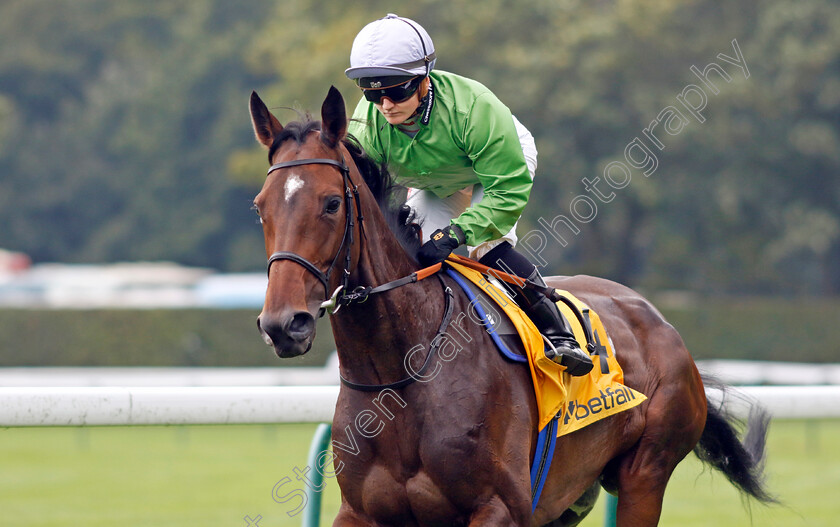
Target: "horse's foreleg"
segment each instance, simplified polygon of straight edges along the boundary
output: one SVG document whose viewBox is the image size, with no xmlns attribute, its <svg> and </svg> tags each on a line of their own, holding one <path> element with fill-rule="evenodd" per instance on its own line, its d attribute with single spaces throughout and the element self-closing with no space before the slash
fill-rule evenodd
<svg viewBox="0 0 840 527">
<path fill-rule="evenodd" d="M 528 520 L 527 516 L 515 521 L 513 513 L 505 503 L 498 496 L 494 496 L 490 500 L 476 509 L 471 516 L 468 527 L 507 527 L 524 526 L 528 525 Z"/>
</svg>

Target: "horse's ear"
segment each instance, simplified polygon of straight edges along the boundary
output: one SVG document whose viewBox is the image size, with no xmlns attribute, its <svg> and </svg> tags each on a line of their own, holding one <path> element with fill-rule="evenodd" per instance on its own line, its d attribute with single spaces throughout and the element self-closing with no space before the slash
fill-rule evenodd
<svg viewBox="0 0 840 527">
<path fill-rule="evenodd" d="M 335 148 L 344 137 L 347 129 L 347 120 L 344 100 L 339 90 L 332 85 L 322 106 L 321 112 L 322 120 L 322 141 L 331 148 Z"/>
<path fill-rule="evenodd" d="M 250 113 L 255 134 L 258 141 L 266 147 L 271 147 L 275 138 L 284 128 L 277 119 L 268 109 L 256 92 L 252 91 L 250 98 Z"/>
</svg>

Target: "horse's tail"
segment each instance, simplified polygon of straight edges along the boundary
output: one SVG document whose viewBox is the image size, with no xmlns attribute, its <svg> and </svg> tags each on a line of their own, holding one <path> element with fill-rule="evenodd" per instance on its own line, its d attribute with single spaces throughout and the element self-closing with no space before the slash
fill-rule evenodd
<svg viewBox="0 0 840 527">
<path fill-rule="evenodd" d="M 778 503 L 777 499 L 770 494 L 765 487 L 764 476 L 765 447 L 770 418 L 768 413 L 758 405 L 753 404 L 746 424 L 746 435 L 742 442 L 739 438 L 740 422 L 723 408 L 722 402 L 715 405 L 707 399 L 707 417 L 705 427 L 698 443 L 693 450 L 701 461 L 722 472 L 732 484 L 744 494 L 765 503 Z M 704 384 L 725 391 L 726 386 L 713 378 L 704 375 Z"/>
</svg>

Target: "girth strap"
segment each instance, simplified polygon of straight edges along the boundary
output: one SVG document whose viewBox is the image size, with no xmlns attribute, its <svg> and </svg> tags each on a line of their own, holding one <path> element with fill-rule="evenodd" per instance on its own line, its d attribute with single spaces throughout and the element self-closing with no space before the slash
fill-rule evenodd
<svg viewBox="0 0 840 527">
<path fill-rule="evenodd" d="M 538 504 L 553 458 L 556 443 L 559 414 L 548 423 L 538 435 L 537 443 L 534 457 L 531 468 L 531 484 L 532 512 L 534 512 Z"/>
</svg>

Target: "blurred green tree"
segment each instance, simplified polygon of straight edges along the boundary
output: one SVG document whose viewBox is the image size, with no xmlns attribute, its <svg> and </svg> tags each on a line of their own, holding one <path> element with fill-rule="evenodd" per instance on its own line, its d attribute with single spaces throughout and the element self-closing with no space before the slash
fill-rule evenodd
<svg viewBox="0 0 840 527">
<path fill-rule="evenodd" d="M 4 176 L 0 181 L 0 244 L 28 252 L 35 260 L 92 261 L 168 259 L 190 264 L 232 269 L 252 267 L 261 260 L 259 233 L 248 210 L 250 195 L 225 176 L 229 149 L 250 139 L 246 106 L 248 88 L 265 81 L 248 72 L 241 54 L 272 2 L 258 1 L 235 7 L 223 0 L 156 2 L 31 2 L 14 0 L 0 7 L 0 93 L 16 112 L 16 132 L 6 148 L 14 153 L 0 160 Z"/>
<path fill-rule="evenodd" d="M 421 0 L 400 8 L 399 14 L 419 20 L 430 32 L 438 49 L 438 67 L 477 79 L 491 88 L 535 135 L 540 153 L 538 177 L 519 235 L 537 232 L 548 242 L 540 254 L 550 273 L 590 273 L 649 289 L 684 289 L 712 293 L 840 294 L 840 72 L 840 5 L 830 0 L 713 2 L 709 0 L 483 0 Z M 166 259 L 229 270 L 258 269 L 263 259 L 259 230 L 247 208 L 262 179 L 266 154 L 253 142 L 246 107 L 248 92 L 256 88 L 283 121 L 297 120 L 301 111 L 317 112 L 330 83 L 340 88 L 351 110 L 359 94 L 344 74 L 353 37 L 363 25 L 395 8 L 377 0 L 361 4 L 322 0 L 254 1 L 239 5 L 221 0 L 136 2 L 7 0 L 0 5 L 0 244 L 28 252 L 37 260 L 102 261 L 121 259 Z M 574 230 L 554 221 L 561 215 L 573 221 Z M 552 224 L 564 238 L 561 244 L 549 231 Z"/>
</svg>

